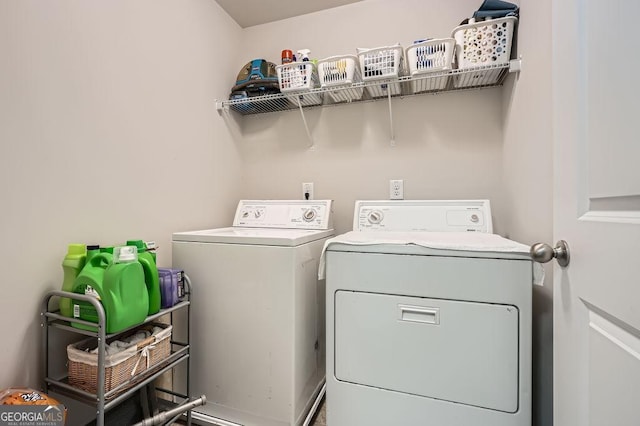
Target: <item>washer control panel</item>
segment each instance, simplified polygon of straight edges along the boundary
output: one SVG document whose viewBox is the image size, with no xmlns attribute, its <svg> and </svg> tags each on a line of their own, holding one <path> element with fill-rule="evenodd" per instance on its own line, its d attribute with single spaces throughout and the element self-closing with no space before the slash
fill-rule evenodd
<svg viewBox="0 0 640 426">
<path fill-rule="evenodd" d="M 401 232 L 420 231 L 443 232 L 493 232 L 490 205 L 489 200 L 398 200 L 384 201 L 357 201 L 355 206 L 353 231 L 390 231 Z"/>
<path fill-rule="evenodd" d="M 269 228 L 296 229 L 318 229 L 323 230 L 332 228 L 332 200 L 241 200 L 238 205 L 234 219 L 233 226 L 244 227 Z"/>
</svg>

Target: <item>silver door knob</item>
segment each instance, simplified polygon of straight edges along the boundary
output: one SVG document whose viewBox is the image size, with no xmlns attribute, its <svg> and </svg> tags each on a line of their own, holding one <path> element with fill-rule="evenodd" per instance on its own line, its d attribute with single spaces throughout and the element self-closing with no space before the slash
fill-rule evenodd
<svg viewBox="0 0 640 426">
<path fill-rule="evenodd" d="M 533 244 L 530 249 L 531 258 L 536 262 L 542 263 L 546 263 L 555 258 L 561 267 L 565 267 L 569 265 L 570 257 L 568 244 L 563 240 L 559 240 L 554 248 L 547 244 L 541 243 Z"/>
</svg>

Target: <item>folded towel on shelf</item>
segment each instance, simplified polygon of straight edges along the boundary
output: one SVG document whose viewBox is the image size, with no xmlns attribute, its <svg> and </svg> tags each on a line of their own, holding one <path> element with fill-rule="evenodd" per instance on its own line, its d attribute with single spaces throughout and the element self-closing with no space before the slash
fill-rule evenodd
<svg viewBox="0 0 640 426">
<path fill-rule="evenodd" d="M 159 333 L 165 329 L 161 327 L 155 326 L 151 331 L 145 330 L 141 330 L 131 335 L 121 339 L 117 340 L 105 345 L 105 354 L 110 355 L 116 354 L 123 351 L 132 346 L 136 346 L 139 342 L 143 341 L 152 335 L 156 336 Z M 88 349 L 85 351 L 95 354 L 98 352 L 98 348 L 96 347 L 91 350 Z"/>
</svg>

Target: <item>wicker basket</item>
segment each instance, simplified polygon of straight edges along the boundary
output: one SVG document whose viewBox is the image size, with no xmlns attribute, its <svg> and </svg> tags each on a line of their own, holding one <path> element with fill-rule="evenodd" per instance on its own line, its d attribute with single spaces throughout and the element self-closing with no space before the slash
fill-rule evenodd
<svg viewBox="0 0 640 426">
<path fill-rule="evenodd" d="M 115 389 L 120 388 L 113 396 L 127 389 L 136 382 L 136 380 L 146 372 L 169 357 L 171 350 L 170 340 L 172 329 L 172 325 L 160 323 L 150 323 L 119 337 L 120 340 L 141 331 L 147 331 L 151 333 L 154 327 L 161 327 L 161 331 L 120 352 L 105 356 L 105 394 Z M 98 355 L 89 351 L 97 347 L 97 341 L 95 337 L 67 346 L 69 384 L 88 392 L 97 393 L 98 369 Z"/>
</svg>

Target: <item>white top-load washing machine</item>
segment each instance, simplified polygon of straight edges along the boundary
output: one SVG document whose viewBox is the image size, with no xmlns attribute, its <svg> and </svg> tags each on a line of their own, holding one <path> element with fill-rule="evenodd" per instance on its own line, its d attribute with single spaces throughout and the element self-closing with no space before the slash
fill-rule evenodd
<svg viewBox="0 0 640 426">
<path fill-rule="evenodd" d="M 190 382 L 192 395 L 206 394 L 207 404 L 194 410 L 194 418 L 201 422 L 228 425 L 232 424 L 270 426 L 301 425 L 321 396 L 325 379 L 324 281 L 318 280 L 317 271 L 324 242 L 334 234 L 331 222 L 331 200 L 297 201 L 264 200 L 241 200 L 238 205 L 232 227 L 188 232 L 173 233 L 173 266 L 184 270 L 190 277 L 193 289 L 191 323 L 191 353 Z"/>
<path fill-rule="evenodd" d="M 319 275 L 326 273 L 327 301 L 327 424 L 334 426 L 442 425 L 447 426 L 529 426 L 531 422 L 531 372 L 532 282 L 542 279 L 541 270 L 530 258 L 528 247 L 493 234 L 489 200 L 464 201 L 357 201 L 354 215 L 354 230 L 326 241 Z"/>
</svg>

